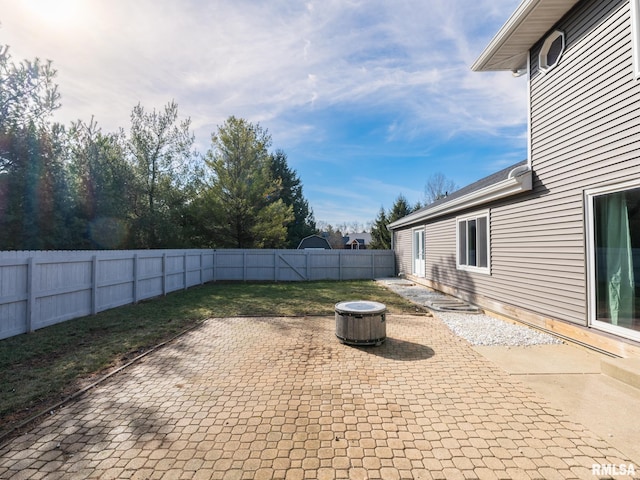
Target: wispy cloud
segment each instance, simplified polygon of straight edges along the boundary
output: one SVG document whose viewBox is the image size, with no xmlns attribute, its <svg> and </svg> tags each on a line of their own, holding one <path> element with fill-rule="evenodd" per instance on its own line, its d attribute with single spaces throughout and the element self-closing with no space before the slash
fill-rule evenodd
<svg viewBox="0 0 640 480">
<path fill-rule="evenodd" d="M 314 0 L 300 1 L 206 0 L 58 0 L 74 6 L 69 17 L 55 22 L 38 13 L 38 5 L 51 0 L 0 0 L 0 42 L 8 42 L 17 58 L 50 57 L 58 69 L 63 108 L 57 117 L 63 122 L 94 117 L 107 130 L 128 126 L 131 109 L 140 101 L 146 108 L 159 108 L 172 99 L 178 103 L 182 115 L 191 117 L 200 151 L 209 147 L 209 136 L 230 114 L 260 123 L 271 131 L 275 146 L 298 152 L 306 172 L 320 170 L 318 163 L 337 166 L 350 161 L 385 155 L 391 160 L 428 157 L 428 153 L 450 140 L 495 137 L 519 146 L 526 124 L 525 82 L 504 74 L 476 74 L 468 68 L 519 0 L 398 0 Z M 358 127 L 362 136 L 356 139 L 343 131 Z M 397 181 L 388 188 L 382 183 L 378 186 L 389 192 L 402 186 Z M 415 149 L 397 147 L 403 141 Z M 383 150 L 381 144 L 386 143 L 394 147 Z"/>
<path fill-rule="evenodd" d="M 490 74 L 482 76 L 469 72 L 469 65 L 479 52 L 475 18 L 502 11 L 495 3 L 513 4 L 513 1 L 387 1 L 351 2 L 338 1 L 274 2 L 234 1 L 108 0 L 76 3 L 82 16 L 62 30 L 34 17 L 21 3 L 1 0 L 2 11 L 19 11 L 2 22 L 12 32 L 20 31 L 34 53 L 54 59 L 65 82 L 73 82 L 72 97 L 66 91 L 68 110 L 97 114 L 112 108 L 118 112 L 118 118 L 106 118 L 108 124 L 122 118 L 120 108 L 131 107 L 140 101 L 156 107 L 174 97 L 199 126 L 210 128 L 232 113 L 267 123 L 291 108 L 328 108 L 336 104 L 353 104 L 360 108 L 406 109 L 408 125 L 455 130 L 482 129 L 489 131 L 521 120 L 522 113 L 505 112 L 504 106 L 522 99 L 523 88 L 514 95 L 513 83 L 500 89 L 504 76 Z M 17 17 L 19 26 L 12 23 Z"/>
</svg>

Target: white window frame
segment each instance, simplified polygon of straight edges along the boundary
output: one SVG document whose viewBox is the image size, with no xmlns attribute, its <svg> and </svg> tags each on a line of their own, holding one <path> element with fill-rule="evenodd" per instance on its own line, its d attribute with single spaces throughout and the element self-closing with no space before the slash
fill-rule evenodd
<svg viewBox="0 0 640 480">
<path fill-rule="evenodd" d="M 559 30 L 554 30 L 545 40 L 541 48 L 538 59 L 539 63 L 539 68 L 542 73 L 547 73 L 557 65 L 559 64 L 563 54 L 564 54 L 566 44 L 565 43 L 565 33 Z M 553 64 L 549 65 L 547 62 L 547 56 L 550 49 L 552 45 L 558 38 L 562 38 L 562 45 L 561 50 L 557 58 Z M 631 0 L 636 1 L 638 0 Z"/>
<path fill-rule="evenodd" d="M 491 273 L 491 253 L 490 210 L 486 210 L 466 215 L 456 217 L 455 227 L 456 229 L 456 268 L 460 270 L 490 275 Z M 464 221 L 466 225 L 471 220 L 477 220 L 480 218 L 486 218 L 486 252 L 487 266 L 481 267 L 461 263 L 460 252 L 461 248 L 460 225 Z M 468 255 L 468 244 L 466 244 L 465 247 Z M 465 235 L 465 244 L 468 237 L 468 235 Z M 478 243 L 476 239 L 476 244 Z"/>
<path fill-rule="evenodd" d="M 587 317 L 588 325 L 594 328 L 623 337 L 638 341 L 640 341 L 640 332 L 626 328 L 600 321 L 596 319 L 596 281 L 595 247 L 594 200 L 598 197 L 604 195 L 633 189 L 640 188 L 640 180 L 636 179 L 631 181 L 608 185 L 603 186 L 590 189 L 584 191 L 586 248 L 587 286 Z"/>
<path fill-rule="evenodd" d="M 632 35 L 632 50 L 634 74 L 636 78 L 640 77 L 640 5 L 640 0 L 630 0 L 631 19 Z"/>
</svg>

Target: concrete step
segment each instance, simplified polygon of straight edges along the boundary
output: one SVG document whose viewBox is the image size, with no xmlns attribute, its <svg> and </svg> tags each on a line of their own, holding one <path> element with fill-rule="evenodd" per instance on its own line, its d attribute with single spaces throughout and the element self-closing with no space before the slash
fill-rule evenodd
<svg viewBox="0 0 640 480">
<path fill-rule="evenodd" d="M 477 307 L 457 299 L 451 298 L 444 298 L 442 299 L 436 299 L 426 302 L 425 304 L 428 308 L 436 311 L 445 312 L 472 313 L 480 313 L 480 309 Z"/>
<path fill-rule="evenodd" d="M 602 373 L 618 380 L 633 387 L 640 389 L 640 358 L 616 358 L 614 359 L 603 359 L 601 362 L 601 369 Z"/>
</svg>

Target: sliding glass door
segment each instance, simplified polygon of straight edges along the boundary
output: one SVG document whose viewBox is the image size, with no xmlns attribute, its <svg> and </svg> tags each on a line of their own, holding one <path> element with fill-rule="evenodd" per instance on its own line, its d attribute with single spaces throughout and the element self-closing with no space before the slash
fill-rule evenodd
<svg viewBox="0 0 640 480">
<path fill-rule="evenodd" d="M 631 338 L 640 340 L 640 187 L 632 184 L 625 187 L 610 187 L 592 191 L 587 193 L 589 256 L 589 318 L 592 326 Z"/>
</svg>

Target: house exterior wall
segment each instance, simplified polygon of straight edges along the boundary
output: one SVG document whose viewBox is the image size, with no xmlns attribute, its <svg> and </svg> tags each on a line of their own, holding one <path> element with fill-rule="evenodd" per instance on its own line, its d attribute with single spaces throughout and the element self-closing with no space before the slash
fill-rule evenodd
<svg viewBox="0 0 640 480">
<path fill-rule="evenodd" d="M 581 244 L 563 244 L 568 240 L 554 237 L 544 238 L 550 229 L 563 236 L 572 232 L 563 232 L 563 219 L 548 219 L 546 214 L 535 211 L 543 202 L 536 192 L 514 198 L 511 202 L 494 203 L 489 207 L 491 258 L 491 275 L 460 270 L 456 266 L 456 215 L 428 222 L 425 227 L 426 260 L 425 283 L 434 288 L 466 299 L 493 311 L 518 318 L 529 319 L 535 317 L 565 320 L 586 326 L 584 279 L 584 251 Z M 396 232 L 396 237 L 404 240 L 402 249 L 396 249 L 396 264 L 401 267 L 399 273 L 411 274 L 412 232 L 417 225 Z M 574 233 L 583 235 L 580 223 Z M 459 214 L 476 213 L 473 209 Z M 522 209 L 515 212 L 513 207 Z"/>
<path fill-rule="evenodd" d="M 555 26 L 566 34 L 566 48 L 558 65 L 543 74 L 538 68 L 538 54 L 544 38 L 531 50 L 530 81 L 532 191 L 481 208 L 490 210 L 490 275 L 456 269 L 456 215 L 427 222 L 426 227 L 426 283 L 446 292 L 466 298 L 486 308 L 517 318 L 555 319 L 587 326 L 587 288 L 584 190 L 590 188 L 640 177 L 640 116 L 637 112 L 640 104 L 640 89 L 633 70 L 631 18 L 629 0 L 584 0 Z M 403 249 L 403 255 L 411 255 L 410 246 Z M 405 238 L 404 232 L 396 232 L 398 237 Z M 396 261 L 398 265 L 407 261 L 403 258 Z"/>
<path fill-rule="evenodd" d="M 455 218 L 447 218 L 435 223 L 431 223 L 426 226 L 425 243 L 427 245 L 425 253 L 426 260 L 425 277 L 432 281 L 435 285 L 443 287 L 454 285 L 465 291 L 472 291 L 463 272 L 456 270 L 456 229 Z"/>
<path fill-rule="evenodd" d="M 400 275 L 410 275 L 412 272 L 412 229 L 404 229 L 392 232 L 393 238 L 393 248 L 395 255 L 396 269 L 396 273 Z"/>
<path fill-rule="evenodd" d="M 535 189 L 540 197 L 521 205 L 515 205 L 512 212 L 522 211 L 530 238 L 524 241 L 528 251 L 541 255 L 540 267 L 545 269 L 545 286 L 561 303 L 555 308 L 560 318 L 583 324 L 587 323 L 587 291 L 585 215 L 584 191 L 590 188 L 623 182 L 632 178 L 640 178 L 640 119 L 636 113 L 640 104 L 640 87 L 633 71 L 632 32 L 629 0 L 584 0 L 556 26 L 566 35 L 566 49 L 558 66 L 544 74 L 538 70 L 538 58 L 541 42 L 531 50 L 530 83 L 532 166 L 536 179 Z"/>
</svg>

